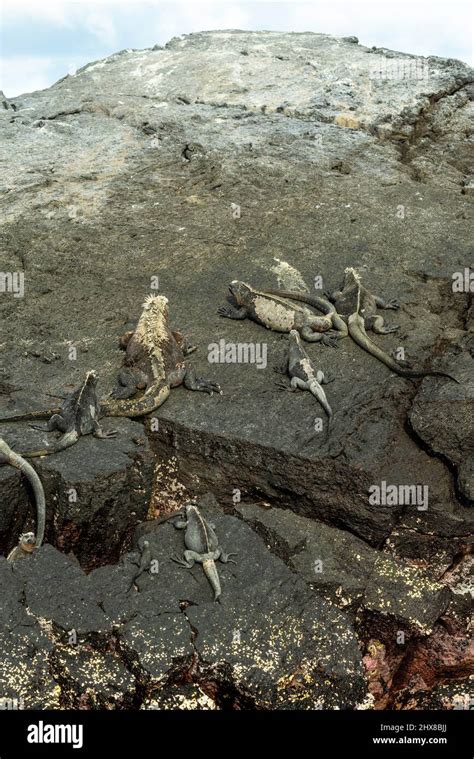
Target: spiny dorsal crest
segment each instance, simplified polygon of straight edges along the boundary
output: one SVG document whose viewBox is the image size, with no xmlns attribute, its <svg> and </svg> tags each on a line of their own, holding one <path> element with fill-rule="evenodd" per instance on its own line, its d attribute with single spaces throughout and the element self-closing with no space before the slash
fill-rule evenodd
<svg viewBox="0 0 474 759">
<path fill-rule="evenodd" d="M 143 340 L 150 359 L 153 375 L 155 379 L 162 379 L 164 375 L 164 364 L 163 360 L 161 342 L 167 335 L 168 299 L 164 296 L 148 295 L 143 304 L 143 309 L 139 324 L 137 328 L 138 337 Z"/>
<path fill-rule="evenodd" d="M 161 296 L 150 294 L 146 296 L 143 305 L 143 309 L 148 310 L 157 310 L 162 311 L 166 308 L 168 304 L 168 300 L 165 296 Z"/>
<path fill-rule="evenodd" d="M 345 274 L 352 274 L 355 280 L 359 282 L 361 281 L 361 276 L 360 274 L 355 268 L 351 267 L 347 267 L 344 271 Z"/>
</svg>

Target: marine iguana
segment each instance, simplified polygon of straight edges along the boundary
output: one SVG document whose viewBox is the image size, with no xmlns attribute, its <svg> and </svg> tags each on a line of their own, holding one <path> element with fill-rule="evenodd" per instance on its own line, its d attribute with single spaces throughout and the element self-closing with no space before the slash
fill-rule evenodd
<svg viewBox="0 0 474 759">
<path fill-rule="evenodd" d="M 152 557 L 149 541 L 145 539 L 139 547 L 140 552 L 140 556 L 138 565 L 137 570 L 134 574 L 131 581 L 130 585 L 128 589 L 129 591 L 134 586 L 139 578 L 144 572 L 149 570 L 151 565 Z"/>
<path fill-rule="evenodd" d="M 388 334 L 399 330 L 399 325 L 385 326 L 383 317 L 377 313 L 377 308 L 388 310 L 397 310 L 401 307 L 399 301 L 395 299 L 387 301 L 380 297 L 374 295 L 362 285 L 359 273 L 353 268 L 346 268 L 342 290 L 326 293 L 330 301 L 334 303 L 338 313 L 347 324 L 351 315 L 357 311 L 364 320 L 365 329 L 369 329 L 378 334 Z"/>
<path fill-rule="evenodd" d="M 295 330 L 291 330 L 289 334 L 289 346 L 287 355 L 284 363 L 281 367 L 275 368 L 277 372 L 288 374 L 291 379 L 290 388 L 284 383 L 279 383 L 282 388 L 293 392 L 298 389 L 308 390 L 314 395 L 326 412 L 330 422 L 333 415 L 332 410 L 327 400 L 326 395 L 321 385 L 326 384 L 333 381 L 333 378 L 326 378 L 324 374 L 320 369 L 316 371 L 308 355 L 303 347 L 299 333 Z"/>
<path fill-rule="evenodd" d="M 35 536 L 33 532 L 28 532 L 20 535 L 19 542 L 10 552 L 7 556 L 7 562 L 14 562 L 20 559 L 24 559 L 34 551 L 37 545 Z"/>
<path fill-rule="evenodd" d="M 121 346 L 125 351 L 125 358 L 118 377 L 119 384 L 110 397 L 100 402 L 100 417 L 109 416 L 122 417 L 139 417 L 153 412 L 166 401 L 172 388 L 184 385 L 188 390 L 205 392 L 210 394 L 222 392 L 218 384 L 195 376 L 193 368 L 185 363 L 184 358 L 196 349 L 186 343 L 181 333 L 171 331 L 168 320 L 168 299 L 163 296 L 150 295 L 145 299 L 142 312 L 135 331 L 125 333 L 120 342 Z M 34 412 L 1 418 L 0 421 L 18 421 L 39 418 L 60 412 L 60 408 L 46 411 Z"/>
<path fill-rule="evenodd" d="M 338 331 L 330 328 L 336 326 L 347 334 L 347 329 L 342 320 L 338 320 L 338 316 L 334 307 L 329 302 L 322 298 L 311 298 L 302 294 L 298 299 L 302 302 L 313 305 L 326 312 L 324 316 L 317 316 L 302 306 L 291 303 L 286 295 L 290 295 L 285 291 L 260 291 L 241 281 L 235 280 L 228 285 L 230 292 L 238 308 L 231 305 L 219 307 L 218 314 L 222 317 L 241 320 L 249 318 L 271 330 L 288 333 L 293 329 L 297 330 L 303 339 L 309 342 L 319 342 L 332 347 L 337 347 Z"/>
<path fill-rule="evenodd" d="M 421 378 L 427 376 L 445 377 L 457 382 L 456 378 L 446 372 L 435 370 L 414 370 L 403 367 L 393 358 L 372 341 L 366 332 L 366 328 L 371 329 L 378 334 L 387 334 L 395 331 L 400 327 L 396 326 L 386 327 L 382 316 L 376 313 L 377 306 L 381 308 L 397 310 L 400 306 L 397 300 L 385 301 L 381 298 L 372 295 L 366 288 L 362 286 L 360 276 L 354 268 L 346 268 L 343 289 L 330 294 L 338 312 L 347 323 L 350 336 L 359 346 L 382 362 L 390 369 L 402 377 L 413 378 Z"/>
<path fill-rule="evenodd" d="M 184 551 L 184 561 L 174 556 L 172 560 L 184 567 L 189 569 L 193 567 L 195 562 L 202 564 L 204 572 L 214 592 L 214 600 L 218 601 L 221 594 L 221 587 L 215 561 L 219 560 L 224 563 L 237 563 L 229 557 L 237 554 L 233 553 L 226 554 L 219 546 L 218 538 L 215 533 L 215 526 L 203 518 L 195 503 L 188 503 L 185 508 L 186 519 L 174 521 L 174 526 L 178 529 L 186 529 L 184 539 L 187 550 Z"/>
<path fill-rule="evenodd" d="M 45 528 L 45 517 L 46 511 L 44 490 L 39 476 L 30 463 L 25 460 L 22 456 L 12 450 L 4 440 L 0 437 L 0 464 L 9 464 L 19 470 L 26 476 L 32 487 L 36 503 L 37 522 L 36 527 L 35 545 L 34 547 L 40 547 L 44 538 Z M 24 545 L 31 545 L 30 540 Z M 20 536 L 20 546 L 23 544 Z M 31 533 L 27 533 L 24 535 L 31 535 Z M 26 547 L 21 550 L 27 550 Z"/>
<path fill-rule="evenodd" d="M 57 430 L 63 434 L 56 443 L 43 449 L 23 452 L 22 455 L 29 458 L 44 456 L 56 453 L 74 445 L 82 435 L 92 434 L 99 439 L 107 439 L 115 436 L 117 431 L 103 431 L 99 423 L 100 404 L 97 398 L 96 389 L 98 378 L 94 370 L 89 370 L 82 385 L 67 397 L 64 401 L 59 412 L 53 414 L 45 429 L 32 424 L 32 428 L 49 431 Z"/>
</svg>

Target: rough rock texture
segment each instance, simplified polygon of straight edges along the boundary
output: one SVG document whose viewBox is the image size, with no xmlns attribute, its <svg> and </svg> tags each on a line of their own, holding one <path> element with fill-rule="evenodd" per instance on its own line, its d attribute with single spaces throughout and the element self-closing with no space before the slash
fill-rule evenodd
<svg viewBox="0 0 474 759">
<path fill-rule="evenodd" d="M 456 472 L 456 484 L 461 498 L 467 502 L 474 500 L 474 387 L 471 382 L 470 389 L 465 398 L 452 403 L 443 398 L 429 397 L 423 388 L 416 396 L 409 415 L 410 424 L 413 430 L 432 453 L 446 459 Z M 474 349 L 474 343 L 471 349 L 471 356 L 467 351 L 463 358 L 466 378 L 472 370 L 472 356 Z"/>
<path fill-rule="evenodd" d="M 152 455 L 141 425 L 126 419 L 105 421 L 104 428 L 116 428 L 119 434 L 115 439 L 99 440 L 90 436 L 81 438 L 76 445 L 60 453 L 32 461 L 40 476 L 45 490 L 47 509 L 46 539 L 67 552 L 72 550 L 84 565 L 90 567 L 118 560 L 123 544 L 139 522 L 146 518 L 151 493 L 154 464 Z M 34 498 L 16 470 L 9 467 L 1 467 L 0 477 L 7 487 L 6 509 L 0 516 L 2 544 L 6 552 L 17 543 L 19 533 L 27 527 L 34 530 L 36 515 Z M 22 431 L 19 424 L 2 426 L 2 432 L 16 450 L 44 447 L 45 435 L 34 430 Z"/>
<path fill-rule="evenodd" d="M 447 587 L 432 581 L 427 573 L 405 565 L 367 546 L 363 541 L 348 533 L 311 520 L 295 516 L 292 512 L 274 509 L 267 510 L 257 507 L 243 507 L 238 510 L 246 520 L 250 520 L 257 528 L 263 527 L 266 535 L 277 545 L 283 541 L 290 562 L 301 575 L 340 608 L 350 607 L 371 611 L 394 618 L 408 628 L 413 628 L 427 634 L 447 607 L 451 595 Z"/>
<path fill-rule="evenodd" d="M 215 514 L 216 528 L 223 543 L 240 555 L 237 565 L 218 565 L 224 592 L 221 605 L 215 603 L 207 580 L 200 565 L 188 572 L 171 561 L 171 557 L 183 552 L 183 534 L 170 524 L 149 523 L 139 534 L 147 534 L 153 559 L 159 561 L 159 572 L 147 571 L 134 583 L 138 553 L 126 553 L 119 564 L 100 568 L 87 575 L 71 560 L 47 544 L 29 558 L 12 566 L 1 560 L 0 568 L 8 599 L 2 599 L 1 634 L 12 661 L 2 668 L 1 685 L 6 698 L 22 698 L 27 709 L 37 703 L 37 680 L 41 675 L 62 707 L 123 708 L 142 705 L 146 708 L 161 708 L 177 698 L 175 686 L 193 682 L 201 694 L 207 694 L 215 706 L 249 708 L 354 708 L 365 695 L 365 681 L 357 638 L 346 616 L 315 595 L 304 581 L 286 567 L 242 521 L 233 517 Z"/>
<path fill-rule="evenodd" d="M 453 290 L 453 275 L 471 265 L 473 72 L 459 61 L 410 56 L 323 35 L 227 31 L 193 34 L 150 50 L 121 52 L 87 66 L 44 91 L 4 100 L 0 113 L 0 228 L 1 274 L 24 273 L 24 298 L 0 292 L 1 341 L 0 415 L 55 405 L 52 397 L 76 387 L 87 369 L 96 368 L 104 396 L 112 389 L 121 359 L 117 338 L 136 324 L 144 295 L 157 285 L 170 300 L 170 319 L 199 349 L 191 359 L 199 374 L 220 382 L 225 395 L 211 397 L 177 388 L 156 415 L 159 426 L 107 419 L 120 433 L 115 441 L 84 438 L 70 451 L 36 462 L 47 491 L 47 538 L 58 550 L 74 553 L 84 569 L 98 568 L 86 577 L 70 558 L 64 559 L 65 587 L 85 600 L 76 605 L 39 588 L 35 572 L 59 571 L 60 559 L 49 547 L 13 574 L 24 582 L 32 613 L 93 636 L 98 688 L 91 692 L 86 651 L 68 659 L 62 638 L 50 656 L 42 643 L 30 662 L 45 686 L 27 688 L 29 705 L 42 693 L 45 705 L 58 703 L 57 682 L 63 689 L 61 705 L 77 704 L 83 691 L 86 705 L 119 708 L 200 702 L 200 688 L 216 705 L 356 705 L 361 691 L 353 636 L 356 629 L 367 665 L 383 685 L 374 697 L 388 704 L 402 679 L 408 651 L 393 642 L 399 629 L 412 631 L 414 648 L 451 608 L 438 581 L 453 588 L 453 572 L 472 539 L 472 403 L 473 293 Z M 309 345 L 310 356 L 336 380 L 327 389 L 335 415 L 330 437 L 312 433 L 322 410 L 311 395 L 282 393 L 274 386 L 273 368 L 286 348 L 286 338 L 251 323 L 220 319 L 215 310 L 225 301 L 229 281 L 238 277 L 259 286 L 312 286 L 321 275 L 324 287 L 338 286 L 346 266 L 359 267 L 366 285 L 378 295 L 401 300 L 402 310 L 386 317 L 400 332 L 374 338 L 388 352 L 402 348 L 413 365 L 450 369 L 461 384 L 430 378 L 416 383 L 396 376 L 347 339 L 336 350 Z M 264 574 L 254 579 L 261 596 L 229 596 L 220 616 L 214 606 L 207 615 L 208 589 L 198 569 L 164 588 L 157 607 L 147 578 L 139 617 L 131 601 L 129 560 L 105 567 L 129 549 L 130 533 L 147 514 L 170 510 L 187 495 L 214 491 L 223 511 L 254 502 L 272 505 L 272 523 L 252 526 L 273 533 L 268 551 L 248 538 L 267 570 L 285 579 L 269 591 Z M 0 548 L 5 554 L 35 519 L 31 495 L 16 471 L 0 468 Z M 222 340 L 268 346 L 268 366 L 207 362 L 209 344 Z M 369 503 L 369 487 L 382 483 L 428 486 L 429 509 Z M 202 668 L 192 690 L 143 695 L 143 680 L 157 688 L 197 657 Z M 24 450 L 45 437 L 22 424 L 1 427 L 6 441 Z M 224 585 L 244 586 L 243 566 L 254 572 L 255 557 L 245 547 L 238 569 L 221 567 Z M 19 652 L 46 633 L 31 619 L 16 629 Z M 255 657 L 270 645 L 290 647 L 285 665 L 269 656 L 264 666 Z M 261 616 L 270 610 L 289 636 L 270 640 Z M 236 656 L 227 636 L 240 624 L 245 635 Z M 346 676 L 335 665 L 329 645 L 353 667 Z M 310 577 L 314 551 L 327 567 L 319 578 Z M 153 502 L 148 512 L 153 475 L 153 451 L 160 461 Z M 169 526 L 160 529 L 157 547 L 176 539 Z M 245 526 L 229 520 L 221 538 L 239 533 Z M 325 644 L 313 639 L 331 619 Z M 333 686 L 320 686 L 319 666 Z M 182 594 L 198 604 L 182 609 Z M 122 667 L 141 681 L 138 691 Z M 114 623 L 122 627 L 117 641 L 111 631 Z M 109 667 L 112 679 L 104 685 L 102 673 Z M 190 624 L 200 631 L 195 640 L 189 634 Z M 420 597 L 404 593 L 415 584 Z M 247 614 L 254 627 L 243 627 Z"/>
</svg>

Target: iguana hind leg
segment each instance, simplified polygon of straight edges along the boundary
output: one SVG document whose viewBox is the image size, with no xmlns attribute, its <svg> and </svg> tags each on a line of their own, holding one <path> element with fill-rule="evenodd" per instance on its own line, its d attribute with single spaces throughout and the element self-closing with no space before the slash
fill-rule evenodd
<svg viewBox="0 0 474 759">
<path fill-rule="evenodd" d="M 285 382 L 275 383 L 280 388 L 289 392 L 295 392 L 299 389 L 304 390 L 309 390 L 309 383 L 304 381 L 297 377 L 292 377 L 289 387 Z"/>
<path fill-rule="evenodd" d="M 217 558 L 223 563 L 228 563 L 237 564 L 237 563 L 234 559 L 230 558 L 230 557 L 238 555 L 236 552 L 232 552 L 226 553 L 221 549 L 220 550 L 219 555 Z"/>
<path fill-rule="evenodd" d="M 135 369 L 133 370 L 127 367 L 123 367 L 119 372 L 118 377 L 119 386 L 114 389 L 109 396 L 115 399 L 128 399 L 134 396 L 138 390 L 143 390 L 147 385 L 147 378 L 144 372 Z"/>
<path fill-rule="evenodd" d="M 384 320 L 382 316 L 378 315 L 373 315 L 365 318 L 365 325 L 366 329 L 370 329 L 377 334 L 389 334 L 398 331 L 400 325 L 387 326 L 384 324 Z"/>
<path fill-rule="evenodd" d="M 378 296 L 374 296 L 377 307 L 382 309 L 389 310 L 400 310 L 400 302 L 396 299 L 392 299 L 388 301 Z"/>
<path fill-rule="evenodd" d="M 195 552 L 187 549 L 184 553 L 184 560 L 177 557 L 171 557 L 174 562 L 178 564 L 184 568 L 191 569 L 195 563 L 202 563 L 202 556 Z"/>
<path fill-rule="evenodd" d="M 59 430 L 60 432 L 65 433 L 67 426 L 62 416 L 58 414 L 54 414 L 47 423 L 46 426 L 42 426 L 33 424 L 29 425 L 33 429 L 35 429 L 44 432 L 50 432 L 55 430 Z"/>
<path fill-rule="evenodd" d="M 334 381 L 335 381 L 335 377 L 327 375 L 327 377 L 320 369 L 316 374 L 316 379 L 318 383 L 322 385 L 324 384 L 328 384 Z"/>
<path fill-rule="evenodd" d="M 102 439 L 106 439 L 115 437 L 118 433 L 118 430 L 104 431 L 100 426 L 99 422 L 95 421 L 94 426 L 93 434 L 95 438 Z"/>
<path fill-rule="evenodd" d="M 195 391 L 205 392 L 211 395 L 214 393 L 222 394 L 222 390 L 218 384 L 214 382 L 206 380 L 200 377 L 196 376 L 195 371 L 192 367 L 188 366 L 186 369 L 186 373 L 184 377 L 184 385 L 188 390 Z"/>
<path fill-rule="evenodd" d="M 333 330 L 329 330 L 328 332 L 324 333 L 315 332 L 307 325 L 299 330 L 301 336 L 305 341 L 310 342 L 321 342 L 325 345 L 331 347 L 338 348 L 337 332 Z"/>
</svg>

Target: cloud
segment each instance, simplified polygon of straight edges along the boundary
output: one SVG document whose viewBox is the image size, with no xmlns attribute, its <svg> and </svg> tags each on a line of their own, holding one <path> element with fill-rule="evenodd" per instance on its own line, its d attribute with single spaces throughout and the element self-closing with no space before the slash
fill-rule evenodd
<svg viewBox="0 0 474 759">
<path fill-rule="evenodd" d="M 396 5 L 372 0 L 305 0 L 209 0 L 201 2 L 162 0 L 44 0 L 0 0 L 2 12 L 2 38 L 5 57 L 0 85 L 9 96 L 49 86 L 76 66 L 105 57 L 122 48 L 143 48 L 165 43 L 173 37 L 195 31 L 232 29 L 288 31 L 311 31 L 339 36 L 356 35 L 365 46 L 375 45 L 417 54 L 459 58 L 467 62 L 472 59 L 471 21 L 473 10 L 469 0 L 397 0 Z"/>
<path fill-rule="evenodd" d="M 91 56 L 79 57 L 55 57 L 19 55 L 21 56 L 10 56 L 3 59 L 0 69 L 0 88 L 7 97 L 15 97 L 19 95 L 48 88 L 58 80 L 67 74 L 73 74 L 79 68 L 89 62 Z"/>
<path fill-rule="evenodd" d="M 1 75 L 1 87 L 7 97 L 12 97 L 20 93 L 30 92 L 47 88 L 51 85 L 52 71 L 56 65 L 56 59 L 37 56 L 14 56 L 2 60 Z"/>
<path fill-rule="evenodd" d="M 84 25 L 87 30 L 103 44 L 110 48 L 116 46 L 118 42 L 118 36 L 113 19 L 110 15 L 103 11 L 95 10 L 86 12 L 84 19 Z"/>
</svg>

